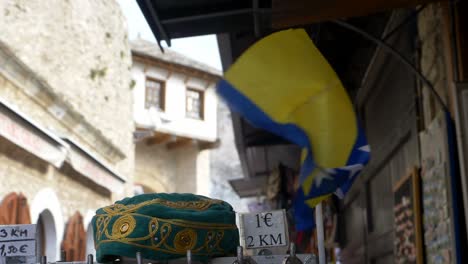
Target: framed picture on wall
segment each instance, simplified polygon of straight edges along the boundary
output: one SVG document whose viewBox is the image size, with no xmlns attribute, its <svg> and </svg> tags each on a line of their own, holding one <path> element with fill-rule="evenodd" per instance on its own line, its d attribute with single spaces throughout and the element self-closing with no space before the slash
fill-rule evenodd
<svg viewBox="0 0 468 264">
<path fill-rule="evenodd" d="M 394 205 L 393 209 L 394 215 L 394 251 L 395 263 L 410 263 L 423 264 L 423 238 L 421 212 L 421 197 L 420 184 L 421 184 L 419 172 L 418 168 L 413 168 L 409 174 L 404 177 L 393 187 Z"/>
</svg>

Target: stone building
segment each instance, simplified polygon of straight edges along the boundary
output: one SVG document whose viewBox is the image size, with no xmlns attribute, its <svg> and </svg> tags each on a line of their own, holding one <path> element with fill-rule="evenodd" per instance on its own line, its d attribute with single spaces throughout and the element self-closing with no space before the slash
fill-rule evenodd
<svg viewBox="0 0 468 264">
<path fill-rule="evenodd" d="M 131 79 L 130 75 L 131 57 L 123 15 L 115 1 L 42 1 L 36 0 L 28 1 L 9 0 L 0 2 L 0 180 L 0 197 L 6 208 L 17 205 L 16 195 L 22 193 L 30 207 L 25 209 L 30 212 L 29 222 L 38 224 L 39 241 L 38 255 L 47 255 L 49 261 L 58 260 L 62 239 L 67 233 L 67 223 L 81 223 L 91 240 L 88 225 L 96 209 L 132 193 L 134 158 Z M 1 211 L 2 216 L 10 214 L 12 210 Z M 7 219 L 16 219 L 13 215 Z"/>
<path fill-rule="evenodd" d="M 147 192 L 186 192 L 210 195 L 210 149 L 218 145 L 217 130 L 217 109 L 218 101 L 214 86 L 221 75 L 219 71 L 168 49 L 163 53 L 157 44 L 140 39 L 135 39 L 131 44 L 133 63 L 132 69 L 134 106 L 135 134 L 135 172 L 134 179 L 136 187 L 136 193 Z"/>
</svg>

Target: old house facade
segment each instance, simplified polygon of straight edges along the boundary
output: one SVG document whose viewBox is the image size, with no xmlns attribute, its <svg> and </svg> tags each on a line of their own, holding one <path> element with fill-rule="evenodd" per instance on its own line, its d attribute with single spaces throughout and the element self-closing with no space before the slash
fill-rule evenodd
<svg viewBox="0 0 468 264">
<path fill-rule="evenodd" d="M 217 98 L 214 87 L 221 75 L 219 71 L 168 49 L 162 53 L 158 45 L 141 39 L 137 39 L 131 42 L 133 62 L 132 70 L 134 106 L 135 136 L 135 175 L 136 193 L 147 192 L 189 192 L 210 195 L 210 156 L 209 149 L 217 146 Z"/>
</svg>

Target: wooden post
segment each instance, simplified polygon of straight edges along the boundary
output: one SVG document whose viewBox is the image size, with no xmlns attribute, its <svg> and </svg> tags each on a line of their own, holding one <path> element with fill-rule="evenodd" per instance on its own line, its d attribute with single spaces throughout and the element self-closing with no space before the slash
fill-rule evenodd
<svg viewBox="0 0 468 264">
<path fill-rule="evenodd" d="M 319 264 L 325 264 L 326 262 L 325 252 L 324 241 L 324 234 L 323 219 L 322 206 L 322 202 L 321 202 L 316 206 L 315 210 L 316 222 L 317 241 L 319 257 Z"/>
</svg>

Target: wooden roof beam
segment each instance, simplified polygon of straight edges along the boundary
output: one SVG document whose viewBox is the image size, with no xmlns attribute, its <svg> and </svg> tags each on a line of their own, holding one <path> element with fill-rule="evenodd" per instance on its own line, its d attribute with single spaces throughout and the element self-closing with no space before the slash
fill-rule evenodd
<svg viewBox="0 0 468 264">
<path fill-rule="evenodd" d="M 290 0 L 286 1 L 280 0 L 272 0 L 272 25 L 274 29 L 286 28 L 310 24 L 331 20 L 353 17 L 364 16 L 379 12 L 402 8 L 416 7 L 418 5 L 433 2 L 439 2 L 436 0 L 356 0 L 352 1 L 348 0 L 322 1 L 324 0 Z"/>
<path fill-rule="evenodd" d="M 189 146 L 194 144 L 195 140 L 194 140 L 190 138 L 179 137 L 176 141 L 170 142 L 166 145 L 166 147 L 168 150 L 172 150 L 183 147 Z"/>
<path fill-rule="evenodd" d="M 173 136 L 169 134 L 157 133 L 156 135 L 146 141 L 146 145 L 150 146 L 160 144 L 165 143 L 169 141 L 173 138 Z"/>
</svg>

